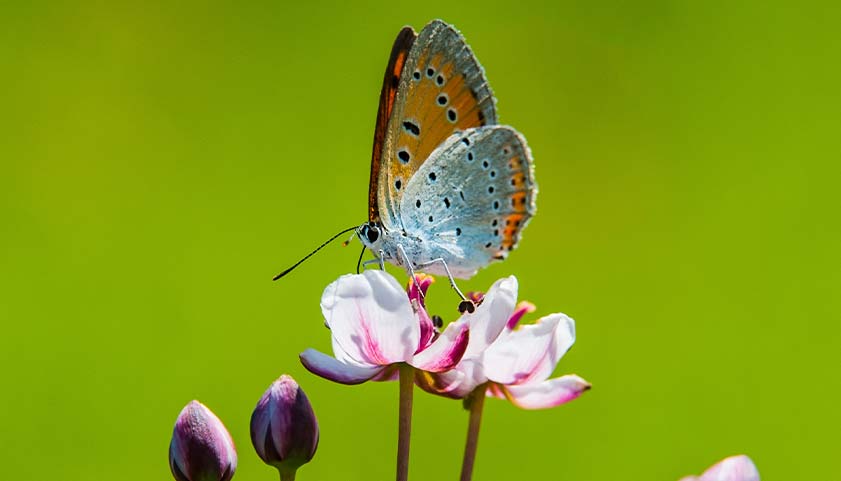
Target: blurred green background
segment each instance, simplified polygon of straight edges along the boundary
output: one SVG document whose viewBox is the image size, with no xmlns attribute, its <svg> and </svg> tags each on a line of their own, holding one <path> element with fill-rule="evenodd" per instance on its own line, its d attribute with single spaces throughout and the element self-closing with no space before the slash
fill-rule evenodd
<svg viewBox="0 0 841 481">
<path fill-rule="evenodd" d="M 525 2 L 326 3 L 66 2 L 4 3 L 0 10 L 0 371 L 0 457 L 5 479 L 131 480 L 168 479 L 167 450 L 174 419 L 188 401 L 199 398 L 224 420 L 239 447 L 238 481 L 276 478 L 251 450 L 247 421 L 260 394 L 282 373 L 291 373 L 306 390 L 321 421 L 322 441 L 316 459 L 299 473 L 299 480 L 391 479 L 394 471 L 397 384 L 335 385 L 307 373 L 296 358 L 307 346 L 330 350 L 317 302 L 325 285 L 355 267 L 358 248 L 331 246 L 280 283 L 269 278 L 338 230 L 365 220 L 371 142 L 380 85 L 392 40 L 400 27 L 443 17 L 462 31 L 484 66 L 499 101 L 500 118 L 526 135 L 536 158 L 540 208 L 518 251 L 461 286 L 483 291 L 498 277 L 517 274 L 522 298 L 535 302 L 541 314 L 562 310 L 577 319 L 578 343 L 560 364 L 557 373 L 577 372 L 595 385 L 583 398 L 554 410 L 527 412 L 497 400 L 487 402 L 475 479 L 675 480 L 734 453 L 752 455 L 765 480 L 841 479 L 838 455 L 840 342 L 838 182 L 841 177 L 841 18 L 837 2 Z M 411 479 L 456 479 L 468 420 L 458 402 L 417 393 L 412 448 Z M 430 297 L 433 310 L 453 318 L 454 297 L 440 281 Z"/>
</svg>

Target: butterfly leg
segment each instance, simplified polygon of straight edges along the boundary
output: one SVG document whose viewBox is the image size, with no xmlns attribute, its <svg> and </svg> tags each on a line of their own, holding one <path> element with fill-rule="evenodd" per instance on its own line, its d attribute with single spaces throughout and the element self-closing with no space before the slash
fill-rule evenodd
<svg viewBox="0 0 841 481">
<path fill-rule="evenodd" d="M 362 271 L 366 269 L 368 265 L 375 264 L 379 266 L 380 270 L 385 270 L 384 263 L 384 251 L 379 249 L 377 258 L 368 260 L 361 262 Z M 357 272 L 359 272 L 359 268 L 357 268 Z"/>
<path fill-rule="evenodd" d="M 466 312 L 470 313 L 474 312 L 476 307 L 474 302 L 466 298 L 457 286 L 453 277 L 444 259 L 442 258 L 437 258 L 416 267 L 420 268 L 425 268 L 437 262 L 441 263 L 447 275 L 450 285 L 461 299 L 458 309 L 462 313 Z"/>
<path fill-rule="evenodd" d="M 411 277 L 422 299 L 425 297 L 423 290 L 420 285 L 418 281 L 414 270 L 411 262 L 402 245 L 397 244 L 397 249 L 403 258 L 404 263 L 407 271 Z"/>
<path fill-rule="evenodd" d="M 363 261 L 361 264 L 362 271 L 366 270 L 369 265 L 375 264 L 379 265 L 379 259 L 371 259 L 369 260 Z"/>
</svg>

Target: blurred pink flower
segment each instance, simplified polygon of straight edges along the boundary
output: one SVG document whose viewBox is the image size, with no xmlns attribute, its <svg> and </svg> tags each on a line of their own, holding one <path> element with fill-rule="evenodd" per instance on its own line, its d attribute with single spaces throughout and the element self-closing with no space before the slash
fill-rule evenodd
<svg viewBox="0 0 841 481">
<path fill-rule="evenodd" d="M 447 371 L 457 364 L 468 346 L 469 327 L 467 322 L 453 322 L 442 333 L 435 335 L 433 324 L 424 307 L 416 286 L 410 286 L 408 294 L 390 274 L 379 270 L 369 270 L 357 275 L 344 275 L 325 289 L 321 299 L 321 306 L 326 325 L 330 328 L 334 357 L 309 348 L 300 355 L 301 362 L 312 373 L 341 384 L 357 384 L 370 380 L 381 381 L 394 379 L 398 363 L 405 363 L 419 370 L 431 372 Z M 432 281 L 420 278 L 421 287 L 425 289 Z"/>
<path fill-rule="evenodd" d="M 692 476 L 684 477 L 679 481 L 759 481 L 760 477 L 757 468 L 749 457 L 744 455 L 737 455 L 722 460 L 705 471 L 700 477 Z"/>
<path fill-rule="evenodd" d="M 465 398 L 479 386 L 487 384 L 487 395 L 507 399 L 517 406 L 526 409 L 537 409 L 553 407 L 571 401 L 590 388 L 590 384 L 575 374 L 549 379 L 559 360 L 575 342 L 575 321 L 563 314 L 554 314 L 541 318 L 534 324 L 518 326 L 520 320 L 526 313 L 534 311 L 535 307 L 530 303 L 522 302 L 514 308 L 517 291 L 517 279 L 512 277 L 501 281 L 507 287 L 511 301 L 507 303 L 498 302 L 488 306 L 490 317 L 503 320 L 499 329 L 495 327 L 486 330 L 487 336 L 478 343 L 471 324 L 471 341 L 463 358 L 453 370 L 436 374 L 422 373 L 415 377 L 419 386 L 429 392 L 455 398 Z M 478 299 L 484 299 L 477 310 L 482 309 L 492 294 L 489 290 L 488 296 L 472 295 Z"/>
</svg>

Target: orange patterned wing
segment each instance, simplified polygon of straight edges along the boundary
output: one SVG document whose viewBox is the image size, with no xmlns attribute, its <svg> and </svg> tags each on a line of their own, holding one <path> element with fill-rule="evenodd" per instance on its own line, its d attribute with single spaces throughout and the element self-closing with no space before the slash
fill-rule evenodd
<svg viewBox="0 0 841 481">
<path fill-rule="evenodd" d="M 374 138 L 370 177 L 368 202 L 369 208 L 369 221 L 375 222 L 380 220 L 379 208 L 377 200 L 377 195 L 379 175 L 382 164 L 383 148 L 388 125 L 396 99 L 401 76 L 404 67 L 410 50 L 415 41 L 417 35 L 411 27 L 404 27 L 399 33 L 393 45 L 388 64 L 384 76 L 381 92 Z"/>
<path fill-rule="evenodd" d="M 463 37 L 456 29 L 440 20 L 434 20 L 424 27 L 413 44 L 403 67 L 387 126 L 379 166 L 372 165 L 372 176 L 377 169 L 377 203 L 379 215 L 386 228 L 402 227 L 399 212 L 402 191 L 409 180 L 435 149 L 454 133 L 475 127 L 496 124 L 495 101 L 482 69 Z"/>
</svg>

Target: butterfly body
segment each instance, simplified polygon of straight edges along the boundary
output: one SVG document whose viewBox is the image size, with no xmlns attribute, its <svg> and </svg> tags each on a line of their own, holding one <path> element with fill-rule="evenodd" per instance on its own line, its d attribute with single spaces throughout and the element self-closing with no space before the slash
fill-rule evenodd
<svg viewBox="0 0 841 481">
<path fill-rule="evenodd" d="M 524 138 L 512 127 L 497 125 L 495 101 L 482 68 L 458 31 L 440 20 L 433 20 L 418 34 L 406 27 L 397 36 L 384 78 L 374 142 L 369 199 L 369 221 L 357 229 L 359 240 L 379 258 L 399 266 L 434 274 L 468 278 L 494 260 L 503 260 L 516 245 L 521 231 L 535 212 L 536 187 L 531 154 Z"/>
</svg>

